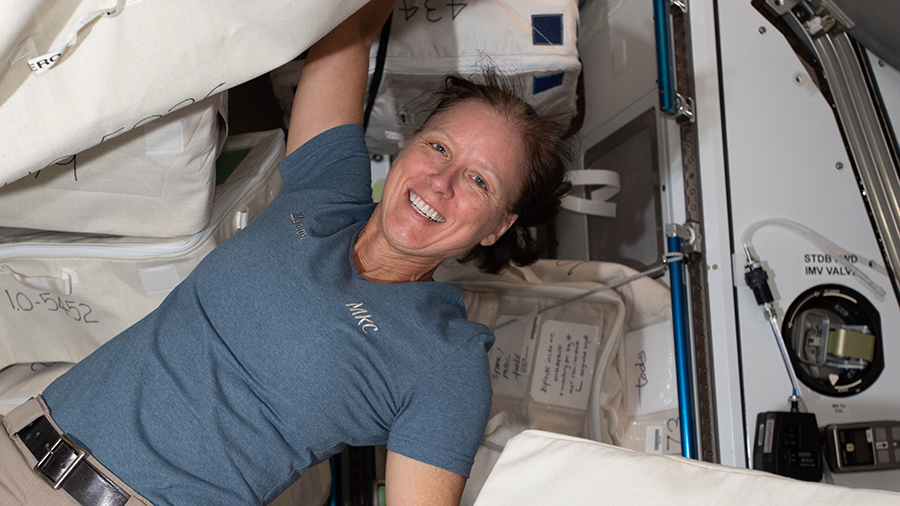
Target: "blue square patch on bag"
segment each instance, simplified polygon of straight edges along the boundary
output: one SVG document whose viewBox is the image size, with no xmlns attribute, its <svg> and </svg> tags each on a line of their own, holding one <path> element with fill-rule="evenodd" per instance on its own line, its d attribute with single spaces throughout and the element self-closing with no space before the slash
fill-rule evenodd
<svg viewBox="0 0 900 506">
<path fill-rule="evenodd" d="M 532 15 L 532 21 L 533 45 L 563 45 L 563 14 L 546 14 L 544 15 Z"/>
<path fill-rule="evenodd" d="M 539 93 L 563 85 L 564 73 L 562 72 L 544 76 L 534 76 L 533 81 L 533 95 L 537 95 Z"/>
</svg>

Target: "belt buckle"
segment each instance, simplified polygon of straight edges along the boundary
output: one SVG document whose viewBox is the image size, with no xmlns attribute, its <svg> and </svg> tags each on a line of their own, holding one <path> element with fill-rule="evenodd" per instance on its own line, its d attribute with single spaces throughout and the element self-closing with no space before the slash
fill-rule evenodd
<svg viewBox="0 0 900 506">
<path fill-rule="evenodd" d="M 65 434 L 60 434 L 58 439 L 53 445 L 34 467 L 34 471 L 57 491 L 60 488 L 63 482 L 71 473 L 77 464 L 83 460 L 87 452 L 77 445 Z M 65 468 L 58 479 L 54 480 L 44 471 L 43 467 L 57 450 L 60 449 L 61 444 L 67 444 L 76 456 L 75 460 Z"/>
</svg>

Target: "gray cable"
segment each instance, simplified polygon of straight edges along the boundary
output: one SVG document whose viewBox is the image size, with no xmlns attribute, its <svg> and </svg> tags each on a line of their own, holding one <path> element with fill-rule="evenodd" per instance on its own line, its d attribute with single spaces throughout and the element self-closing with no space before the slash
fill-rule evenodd
<svg viewBox="0 0 900 506">
<path fill-rule="evenodd" d="M 632 282 L 638 279 L 667 271 L 669 262 L 682 261 L 685 256 L 681 253 L 667 253 L 663 258 L 663 263 L 657 266 L 638 273 L 615 281 L 610 283 L 541 309 L 520 316 L 496 326 L 493 330 L 497 330 L 504 327 L 527 318 L 532 318 L 540 314 L 550 310 L 590 296 L 610 289 L 614 289 Z"/>
</svg>

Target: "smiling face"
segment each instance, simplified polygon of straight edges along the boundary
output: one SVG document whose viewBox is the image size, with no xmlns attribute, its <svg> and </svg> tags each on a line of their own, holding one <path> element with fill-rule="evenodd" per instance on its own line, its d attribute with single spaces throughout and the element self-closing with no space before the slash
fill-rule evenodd
<svg viewBox="0 0 900 506">
<path fill-rule="evenodd" d="M 383 197 L 370 222 L 393 253 L 437 262 L 464 254 L 477 244 L 490 246 L 510 227 L 518 216 L 507 211 L 521 189 L 525 165 L 524 144 L 515 125 L 482 102 L 475 100 L 466 100 L 432 119 L 413 139 L 396 160 L 387 178 Z"/>
</svg>

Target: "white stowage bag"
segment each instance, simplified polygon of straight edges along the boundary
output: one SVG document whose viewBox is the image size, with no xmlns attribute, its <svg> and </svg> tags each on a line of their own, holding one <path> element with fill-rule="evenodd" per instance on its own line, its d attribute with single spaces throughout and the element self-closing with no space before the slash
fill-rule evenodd
<svg viewBox="0 0 900 506">
<path fill-rule="evenodd" d="M 78 362 L 102 344 L 155 309 L 172 289 L 216 246 L 242 229 L 260 214 L 278 192 L 281 180 L 276 166 L 284 155 L 284 133 L 279 130 L 233 136 L 226 141 L 222 157 L 234 160 L 237 165 L 225 181 L 216 188 L 212 219 L 208 227 L 193 235 L 176 239 L 157 239 L 0 229 L 0 370 L 13 364 Z"/>
<path fill-rule="evenodd" d="M 714 506 L 727 505 L 758 506 L 803 504 L 821 506 L 865 505 L 870 506 L 897 506 L 900 502 L 900 494 L 879 490 L 870 490 L 794 480 L 766 472 L 703 462 L 680 457 L 649 455 L 591 441 L 543 431 L 527 431 L 511 440 L 486 484 L 475 506 L 602 504 L 621 506 L 665 505 L 670 506 Z"/>
<path fill-rule="evenodd" d="M 16 42 L 29 22 L 38 12 L 44 3 L 50 3 L 46 0 L 19 0 L 15 2 L 5 2 L 0 5 L 0 63 L 12 61 L 20 50 L 25 50 L 25 44 L 20 48 Z M 0 67 L 0 80 L 10 66 L 3 63 Z"/>
<path fill-rule="evenodd" d="M 0 2 L 0 50 L 4 50 L 0 75 L 0 186 L 145 124 L 146 123 L 263 74 L 296 57 L 362 5 L 366 0 L 257 0 L 58 0 L 52 1 L 20 0 Z M 24 12 L 35 13 L 26 19 Z"/>
<path fill-rule="evenodd" d="M 524 0 L 520 1 L 482 0 L 475 2 L 435 2 L 406 0 L 397 3 L 393 14 L 383 74 L 369 119 L 366 137 L 370 151 L 381 153 L 397 153 L 400 139 L 409 136 L 424 120 L 429 108 L 422 100 L 441 84 L 442 78 L 449 73 L 468 75 L 479 72 L 486 66 L 492 66 L 514 79 L 526 99 L 541 110 L 571 117 L 576 113 L 576 89 L 581 67 L 577 50 L 578 5 L 576 0 Z M 370 56 L 370 76 L 375 73 L 379 46 L 375 43 Z"/>
<path fill-rule="evenodd" d="M 674 391 L 675 379 L 670 294 L 666 286 L 651 278 L 640 278 L 619 287 L 574 300 L 577 296 L 636 274 L 634 270 L 619 264 L 600 262 L 541 260 L 529 267 L 513 267 L 497 277 L 479 273 L 473 268 L 447 262 L 436 273 L 434 278 L 461 286 L 469 320 L 485 324 L 494 330 L 495 342 L 489 354 L 493 391 L 491 416 L 461 503 L 471 506 L 508 440 L 526 429 L 538 429 L 592 439 L 650 453 L 680 454 L 677 401 Z"/>
<path fill-rule="evenodd" d="M 447 74 L 455 73 L 467 77 L 476 74 L 489 67 L 495 68 L 515 85 L 520 95 L 543 112 L 560 114 L 562 120 L 570 120 L 578 114 L 577 87 L 581 67 L 576 39 L 579 14 L 576 0 L 525 0 L 519 1 L 489 0 L 438 3 L 419 0 L 399 0 L 394 8 L 382 73 L 378 82 L 379 40 L 374 43 L 370 54 L 369 73 L 369 93 L 374 81 L 379 84 L 369 113 L 366 134 L 367 145 L 372 153 L 397 154 L 404 139 L 409 137 L 425 120 L 433 105 L 427 102 Z M 271 72 L 270 77 L 275 95 L 284 113 L 284 125 L 288 126 L 295 90 L 305 61 L 298 58 Z"/>
<path fill-rule="evenodd" d="M 215 181 L 215 163 L 227 135 L 226 118 L 227 92 L 222 92 L 169 114 L 75 155 L 65 158 L 39 171 L 0 188 L 0 226 L 43 230 L 130 236 L 168 238 L 194 234 L 207 226 L 211 215 Z"/>
</svg>

